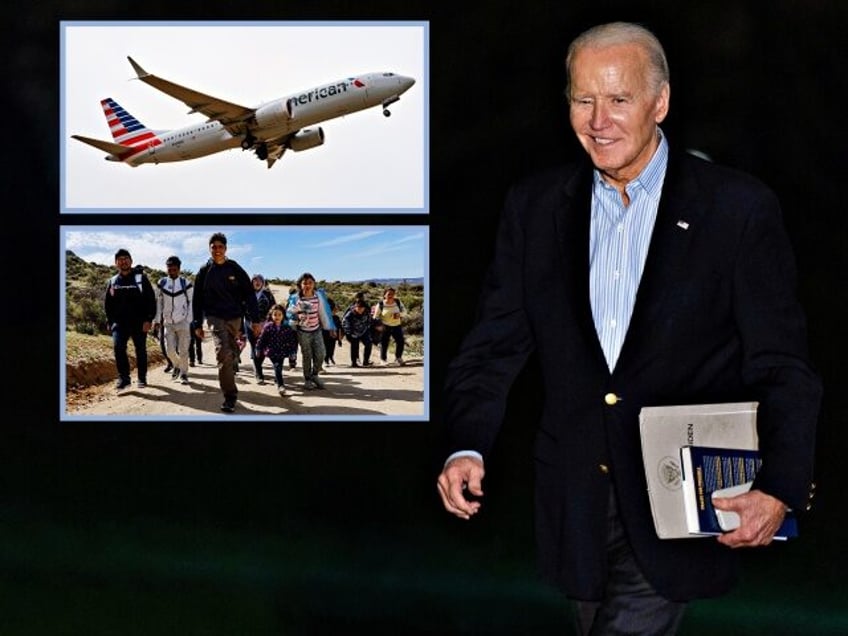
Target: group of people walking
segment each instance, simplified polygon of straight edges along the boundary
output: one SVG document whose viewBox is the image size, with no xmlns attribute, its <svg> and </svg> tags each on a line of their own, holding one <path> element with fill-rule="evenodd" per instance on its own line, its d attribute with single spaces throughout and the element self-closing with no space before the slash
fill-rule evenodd
<svg viewBox="0 0 848 636">
<path fill-rule="evenodd" d="M 210 258 L 198 271 L 193 283 L 181 274 L 181 260 L 173 255 L 166 260 L 166 274 L 154 286 L 139 268 L 133 268 L 131 254 L 124 248 L 115 253 L 117 274 L 110 279 L 105 300 L 108 328 L 112 336 L 118 376 L 117 390 L 123 390 L 131 385 L 127 345 L 132 338 L 137 358 L 138 388 L 145 388 L 147 380 L 146 336 L 152 330 L 159 335 L 173 380 L 190 385 L 188 368 L 202 361 L 202 344 L 208 327 L 215 348 L 219 383 L 223 395 L 222 412 L 234 412 L 238 394 L 236 379 L 242 350 L 248 343 L 255 378 L 258 384 L 265 385 L 264 361 L 270 361 L 279 395 L 287 395 L 283 367 L 296 368 L 300 351 L 304 391 L 325 389 L 321 375 L 325 365 L 334 365 L 336 348 L 348 340 L 351 367 L 372 366 L 371 355 L 374 344 L 380 344 L 380 364 L 387 365 L 391 341 L 395 341 L 394 364 L 403 366 L 404 338 L 402 324 L 406 309 L 393 288 L 386 289 L 381 299 L 372 308 L 361 291 L 342 312 L 323 289 L 317 288 L 314 276 L 306 271 L 297 280 L 284 303 L 278 302 L 261 273 L 249 276 L 238 263 L 227 257 L 227 237 L 215 232 L 209 239 Z"/>
</svg>

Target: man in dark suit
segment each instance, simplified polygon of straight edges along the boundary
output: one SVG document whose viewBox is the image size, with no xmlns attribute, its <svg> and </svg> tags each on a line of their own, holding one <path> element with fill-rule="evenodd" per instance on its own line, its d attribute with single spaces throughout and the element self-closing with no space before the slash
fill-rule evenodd
<svg viewBox="0 0 848 636">
<path fill-rule="evenodd" d="M 537 540 L 542 573 L 575 600 L 580 634 L 674 634 L 689 600 L 727 592 L 736 578 L 736 547 L 768 545 L 789 507 L 802 512 L 809 504 L 820 382 L 807 359 L 805 320 L 795 295 L 794 261 L 774 194 L 754 178 L 671 149 L 659 126 L 668 113 L 670 94 L 668 69 L 663 49 L 653 34 L 637 24 L 615 23 L 592 28 L 572 42 L 566 61 L 571 124 L 589 160 L 530 178 L 510 190 L 498 236 L 495 256 L 483 287 L 478 320 L 447 371 L 445 415 L 451 448 L 437 485 L 446 510 L 465 520 L 479 512 L 485 458 L 492 447 L 504 414 L 509 387 L 532 351 L 538 352 L 546 397 L 535 443 Z M 716 502 L 716 508 L 738 512 L 742 526 L 716 539 L 659 540 L 653 528 L 641 455 L 637 417 L 642 406 L 739 401 L 758 400 L 758 431 L 764 462 L 750 493 Z"/>
</svg>

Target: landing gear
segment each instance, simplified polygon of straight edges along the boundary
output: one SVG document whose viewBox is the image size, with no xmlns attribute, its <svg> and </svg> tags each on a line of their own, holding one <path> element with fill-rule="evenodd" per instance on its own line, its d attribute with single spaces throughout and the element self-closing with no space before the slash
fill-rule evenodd
<svg viewBox="0 0 848 636">
<path fill-rule="evenodd" d="M 241 145 L 242 150 L 249 150 L 254 145 L 255 141 L 254 137 L 248 133 L 242 140 L 240 145 Z"/>
<path fill-rule="evenodd" d="M 388 106 L 400 100 L 399 96 L 396 95 L 387 99 L 382 103 L 383 109 L 383 115 L 388 118 L 391 114 L 389 110 L 388 111 Z"/>
<path fill-rule="evenodd" d="M 257 145 L 255 151 L 258 158 L 263 161 L 268 158 L 268 150 L 266 144 L 262 143 Z"/>
</svg>

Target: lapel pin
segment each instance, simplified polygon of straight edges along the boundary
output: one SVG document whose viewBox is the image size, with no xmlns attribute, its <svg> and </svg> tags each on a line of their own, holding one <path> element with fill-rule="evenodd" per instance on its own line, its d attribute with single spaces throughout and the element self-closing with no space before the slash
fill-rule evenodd
<svg viewBox="0 0 848 636">
<path fill-rule="evenodd" d="M 678 220 L 677 225 L 679 227 L 684 230 L 688 230 L 689 226 L 689 223 L 681 219 L 682 220 Z"/>
</svg>

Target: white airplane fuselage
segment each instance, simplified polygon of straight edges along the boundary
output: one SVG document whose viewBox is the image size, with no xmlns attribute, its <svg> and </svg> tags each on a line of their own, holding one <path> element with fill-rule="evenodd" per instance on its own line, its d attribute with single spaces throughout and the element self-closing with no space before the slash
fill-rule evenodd
<svg viewBox="0 0 848 636">
<path fill-rule="evenodd" d="M 387 106 L 397 100 L 401 94 L 414 84 L 414 79 L 391 73 L 369 73 L 318 87 L 266 103 L 256 108 L 253 121 L 248 125 L 250 137 L 260 142 L 299 132 L 291 139 L 289 147 L 297 151 L 320 145 L 323 140 L 323 132 L 319 130 L 306 130 L 308 126 L 379 105 Z M 132 150 L 126 154 L 106 156 L 109 161 L 123 161 L 133 166 L 149 163 L 163 163 L 189 160 L 242 146 L 245 137 L 232 136 L 219 121 L 209 121 L 167 131 L 156 131 L 157 138 L 145 140 L 131 146 Z"/>
</svg>

